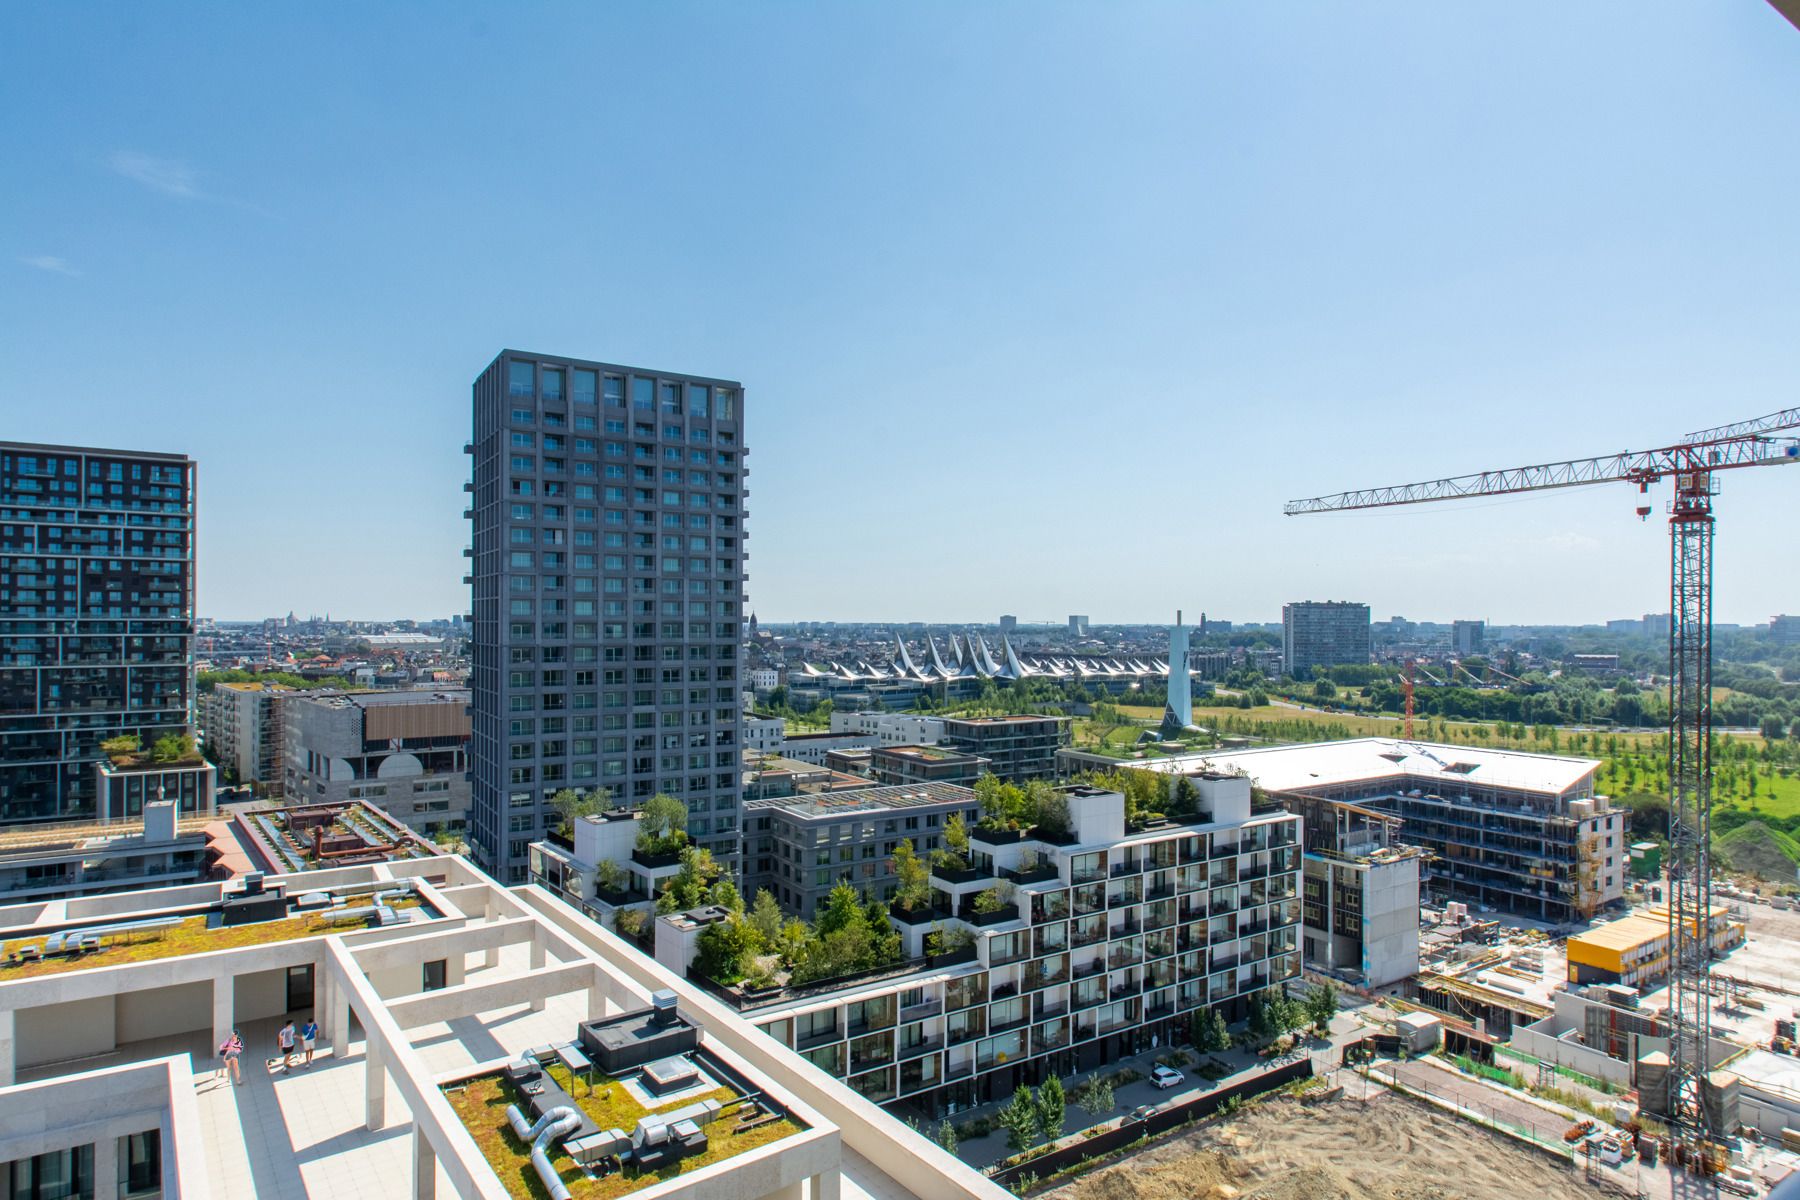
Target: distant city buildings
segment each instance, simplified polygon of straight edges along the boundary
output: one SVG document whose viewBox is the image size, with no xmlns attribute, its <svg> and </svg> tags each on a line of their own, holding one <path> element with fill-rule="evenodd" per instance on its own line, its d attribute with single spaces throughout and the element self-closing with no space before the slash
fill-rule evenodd
<svg viewBox="0 0 1800 1200">
<path fill-rule="evenodd" d="M 1286 673 L 1301 681 L 1311 679 L 1314 667 L 1368 663 L 1371 655 L 1370 610 L 1366 604 L 1346 602 L 1297 602 L 1284 605 L 1282 610 L 1283 660 Z"/>
<path fill-rule="evenodd" d="M 1484 653 L 1486 625 L 1485 621 L 1477 620 L 1456 620 L 1452 622 L 1451 643 L 1452 652 L 1459 656 L 1472 656 Z"/>
<path fill-rule="evenodd" d="M 0 647 L 0 824 L 91 819 L 105 815 L 99 804 L 101 742 L 136 735 L 147 748 L 164 735 L 187 735 L 193 726 L 192 674 L 195 463 L 181 455 L 0 441 Z"/>
<path fill-rule="evenodd" d="M 900 745 L 876 747 L 870 751 L 869 770 L 873 778 L 880 784 L 898 785 L 917 782 L 952 783 L 970 786 L 984 773 L 989 773 L 992 764 L 985 758 L 939 746 Z"/>
<path fill-rule="evenodd" d="M 1088 636 L 1089 630 L 1089 616 L 1080 614 L 1075 614 L 1068 617 L 1068 633 L 1072 636 L 1078 638 L 1084 638 Z"/>
<path fill-rule="evenodd" d="M 1004 637 L 1012 634 L 1017 630 L 1018 620 L 1015 615 L 1006 614 L 999 617 L 999 630 Z"/>
<path fill-rule="evenodd" d="M 744 410 L 740 383 L 506 350 L 474 383 L 471 492 L 473 757 L 470 844 L 477 860 L 506 884 L 525 881 L 530 844 L 545 832 L 550 797 L 562 788 L 606 788 L 628 808 L 662 792 L 679 797 L 690 809 L 689 834 L 735 872 L 741 821 L 741 640 L 744 629 Z"/>
<path fill-rule="evenodd" d="M 1775 615 L 1770 619 L 1769 630 L 1771 637 L 1777 644 L 1786 646 L 1800 645 L 1800 616 L 1786 615 Z"/>
<path fill-rule="evenodd" d="M 872 735 L 880 745 L 931 745 L 941 741 L 945 722 L 939 717 L 904 713 L 872 712 L 835 712 L 831 714 L 830 725 L 833 732 Z"/>
</svg>

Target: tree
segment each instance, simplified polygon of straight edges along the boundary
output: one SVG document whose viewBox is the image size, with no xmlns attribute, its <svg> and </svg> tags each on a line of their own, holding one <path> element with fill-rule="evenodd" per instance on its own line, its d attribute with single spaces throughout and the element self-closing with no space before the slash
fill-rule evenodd
<svg viewBox="0 0 1800 1200">
<path fill-rule="evenodd" d="M 636 908 L 621 908 L 615 911 L 613 919 L 615 933 L 629 940 L 634 940 L 640 937 L 649 920 L 649 916 L 644 910 Z"/>
<path fill-rule="evenodd" d="M 1016 1152 L 1026 1150 L 1036 1141 L 1038 1126 L 1038 1109 L 1029 1086 L 1020 1085 L 1015 1092 L 1011 1102 L 998 1113 L 998 1120 L 1007 1133 L 1008 1147 Z"/>
<path fill-rule="evenodd" d="M 934 861 L 937 866 L 950 870 L 962 870 L 967 868 L 970 843 L 965 821 L 960 813 L 954 813 L 946 820 L 943 838 L 944 846 L 935 852 Z"/>
<path fill-rule="evenodd" d="M 1045 1140 L 1053 1141 L 1062 1135 L 1066 1123 L 1067 1107 L 1065 1091 L 1060 1079 L 1052 1074 L 1038 1090 L 1036 1106 L 1038 1131 Z"/>
<path fill-rule="evenodd" d="M 972 906 L 975 913 L 986 915 L 1000 912 L 1010 900 L 1010 891 L 1003 891 L 1004 884 L 997 883 L 977 894 Z"/>
<path fill-rule="evenodd" d="M 939 1145 L 951 1155 L 957 1154 L 958 1140 L 954 1125 L 948 1118 L 944 1118 L 938 1127 L 935 1139 Z"/>
<path fill-rule="evenodd" d="M 929 868 L 917 854 L 910 839 L 904 839 L 898 843 L 892 857 L 893 867 L 898 883 L 894 901 L 901 910 L 910 913 L 929 905 L 930 897 Z"/>
<path fill-rule="evenodd" d="M 625 872 L 620 864 L 610 859 L 603 859 L 596 864 L 596 884 L 599 891 L 617 894 L 626 884 Z"/>
<path fill-rule="evenodd" d="M 110 756 L 121 756 L 134 754 L 139 752 L 141 748 L 141 739 L 135 734 L 126 734 L 104 740 L 100 744 L 101 751 Z"/>
<path fill-rule="evenodd" d="M 194 754 L 194 740 L 192 736 L 184 733 L 167 733 L 158 737 L 153 744 L 150 756 L 153 762 L 168 763 L 180 760 Z"/>
<path fill-rule="evenodd" d="M 689 846 L 681 850 L 681 870 L 674 876 L 665 881 L 662 892 L 657 897 L 656 909 L 658 913 L 667 914 L 694 908 L 710 902 L 709 895 L 713 887 L 723 876 L 723 869 L 714 860 L 709 850 Z"/>
<path fill-rule="evenodd" d="M 1197 786 L 1191 778 L 1184 775 L 1177 779 L 1172 789 L 1170 800 L 1170 811 L 1175 814 L 1186 816 L 1197 814 L 1200 806 L 1200 796 Z"/>
<path fill-rule="evenodd" d="M 1091 1117 L 1098 1118 L 1110 1112 L 1115 1106 L 1116 1100 L 1112 1083 L 1098 1074 L 1093 1074 L 1078 1091 L 1078 1102 L 1083 1110 Z"/>
<path fill-rule="evenodd" d="M 784 916 L 777 901 L 768 888 L 759 888 L 757 892 L 748 917 L 751 926 L 756 932 L 764 951 L 775 951 L 781 943 Z"/>
<path fill-rule="evenodd" d="M 688 810 L 678 798 L 664 794 L 657 794 L 646 801 L 642 807 L 635 847 L 647 854 L 673 853 L 686 845 Z"/>
<path fill-rule="evenodd" d="M 565 835 L 572 835 L 575 821 L 595 810 L 591 808 L 589 799 L 587 795 L 572 788 L 562 788 L 552 794 L 549 799 L 549 805 L 557 816 L 557 830 Z"/>
<path fill-rule="evenodd" d="M 1038 832 L 1054 837 L 1065 837 L 1073 832 L 1072 816 L 1067 796 L 1044 780 L 1032 780 L 1027 783 L 1025 790 L 1027 804 Z"/>
<path fill-rule="evenodd" d="M 1767 740 L 1780 740 L 1786 736 L 1786 723 L 1780 715 L 1770 713 L 1762 717 L 1760 724 L 1761 735 Z"/>
<path fill-rule="evenodd" d="M 699 973 L 720 983 L 729 984 L 741 978 L 756 948 L 756 934 L 739 912 L 727 918 L 705 926 L 696 938 L 696 954 L 693 966 Z"/>
<path fill-rule="evenodd" d="M 1327 980 L 1315 985 L 1307 993 L 1303 1006 L 1304 1013 L 1308 1022 L 1323 1036 L 1328 1035 L 1330 1022 L 1337 1012 L 1337 987 Z"/>
<path fill-rule="evenodd" d="M 1232 1041 L 1228 1028 L 1221 1014 L 1210 1007 L 1196 1012 L 1192 1020 L 1192 1039 L 1197 1050 L 1203 1053 L 1219 1052 L 1230 1048 Z"/>
</svg>

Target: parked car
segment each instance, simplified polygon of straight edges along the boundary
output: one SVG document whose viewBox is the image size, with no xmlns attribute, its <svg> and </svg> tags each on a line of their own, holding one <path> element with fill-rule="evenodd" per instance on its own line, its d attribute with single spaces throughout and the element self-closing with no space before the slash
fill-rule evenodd
<svg viewBox="0 0 1800 1200">
<path fill-rule="evenodd" d="M 1168 1089 L 1182 1084 L 1185 1080 L 1182 1073 L 1167 1066 L 1157 1065 L 1151 1070 L 1149 1078 L 1153 1085 L 1160 1089 Z"/>
<path fill-rule="evenodd" d="M 1127 1117 L 1127 1121 L 1141 1122 L 1146 1120 L 1158 1111 L 1157 1107 L 1153 1105 L 1144 1105 L 1133 1109 Z"/>
</svg>

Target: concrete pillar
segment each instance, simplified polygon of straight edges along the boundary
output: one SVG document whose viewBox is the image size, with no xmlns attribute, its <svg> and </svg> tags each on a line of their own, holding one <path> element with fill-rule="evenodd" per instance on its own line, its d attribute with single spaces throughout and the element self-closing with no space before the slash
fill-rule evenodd
<svg viewBox="0 0 1800 1200">
<path fill-rule="evenodd" d="M 0 1010 L 0 1087 L 11 1086 L 15 1081 L 16 1050 L 15 1025 L 15 1013 L 13 1009 Z"/>
<path fill-rule="evenodd" d="M 93 1200 L 116 1200 L 119 1195 L 120 1159 L 119 1138 L 114 1136 L 99 1136 L 93 1144 Z"/>
<path fill-rule="evenodd" d="M 347 985 L 335 982 L 330 990 L 330 1011 L 328 1027 L 325 1031 L 333 1057 L 340 1060 L 350 1057 L 351 1013 Z"/>
<path fill-rule="evenodd" d="M 812 1176 L 808 1182 L 809 1200 L 840 1200 L 841 1175 L 836 1169 Z"/>
<path fill-rule="evenodd" d="M 365 1040 L 365 1056 L 366 1126 L 369 1131 L 379 1131 L 385 1123 L 386 1109 L 386 1073 L 384 1057 L 377 1040 L 372 1036 Z"/>
<path fill-rule="evenodd" d="M 491 889 L 486 889 L 484 896 L 484 920 L 490 924 L 496 920 L 496 902 Z M 499 967 L 499 946 L 493 946 L 482 952 L 481 964 L 483 968 L 491 969 Z"/>
<path fill-rule="evenodd" d="M 234 1025 L 235 989 L 235 979 L 228 975 L 213 979 L 213 1041 L 209 1048 L 216 1054 L 218 1046 L 230 1037 Z"/>
<path fill-rule="evenodd" d="M 436 1200 L 437 1161 L 435 1153 L 422 1127 L 415 1122 L 413 1132 L 413 1200 Z"/>
<path fill-rule="evenodd" d="M 806 1180 L 802 1179 L 768 1194 L 762 1200 L 805 1200 L 805 1192 Z"/>
<path fill-rule="evenodd" d="M 546 966 L 546 952 L 542 941 L 538 939 L 534 932 L 533 939 L 530 944 L 530 972 L 535 973 L 540 971 Z M 545 1011 L 546 998 L 540 993 L 531 998 L 530 1010 L 534 1012 Z"/>
</svg>

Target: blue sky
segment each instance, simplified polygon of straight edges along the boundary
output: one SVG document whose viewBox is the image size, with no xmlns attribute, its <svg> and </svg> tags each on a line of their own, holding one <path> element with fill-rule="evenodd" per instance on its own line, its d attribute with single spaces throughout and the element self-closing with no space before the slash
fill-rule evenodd
<svg viewBox="0 0 1800 1200">
<path fill-rule="evenodd" d="M 1275 619 L 1284 599 L 1350 598 L 1414 618 L 1587 622 L 1666 609 L 1666 532 L 1625 487 L 1352 516 L 1283 519 L 1287 498 L 1631 448 L 1798 403 L 1800 35 L 1760 0 L 1673 3 L 1059 4 L 226 5 L 10 4 L 0 10 L 0 164 L 0 437 L 180 449 L 200 459 L 202 614 L 446 615 L 460 610 L 469 383 L 503 345 L 736 378 L 748 389 L 750 605 L 765 619 L 1167 619 L 1176 607 L 1236 620 Z M 1794 524 L 1800 469 L 1724 479 L 1717 617 L 1746 623 L 1800 608 Z"/>
</svg>

